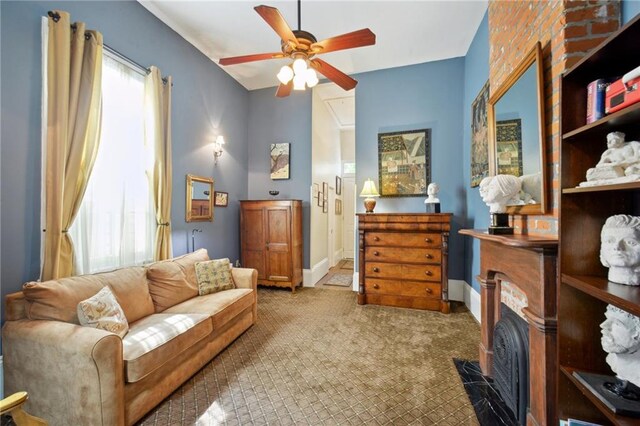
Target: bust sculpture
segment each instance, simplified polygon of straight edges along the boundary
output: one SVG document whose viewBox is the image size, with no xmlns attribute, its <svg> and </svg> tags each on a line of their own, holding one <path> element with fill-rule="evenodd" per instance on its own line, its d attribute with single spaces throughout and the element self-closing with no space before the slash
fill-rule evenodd
<svg viewBox="0 0 640 426">
<path fill-rule="evenodd" d="M 439 203 L 440 201 L 437 197 L 437 195 L 439 191 L 439 185 L 436 183 L 430 183 L 428 186 L 427 191 L 428 197 L 425 201 L 425 203 Z"/>
<path fill-rule="evenodd" d="M 609 268 L 608 276 L 608 280 L 616 283 L 635 286 L 640 285 L 640 217 L 627 215 L 616 215 L 608 218 L 603 227 L 601 233 L 601 239 L 600 258 L 601 262 L 604 266 Z"/>
<path fill-rule="evenodd" d="M 595 167 L 588 169 L 586 176 L 587 181 L 580 184 L 579 186 L 593 186 L 598 185 L 631 182 L 640 180 L 640 142 L 635 141 L 625 142 L 625 134 L 621 132 L 612 132 L 607 135 L 607 148 L 601 156 L 601 158 Z"/>
<path fill-rule="evenodd" d="M 600 325 L 602 334 L 601 342 L 603 349 L 608 353 L 606 360 L 618 379 L 628 381 L 640 387 L 640 318 L 612 305 L 608 305 L 605 314 L 606 320 Z"/>
<path fill-rule="evenodd" d="M 517 177 L 510 175 L 498 175 L 486 177 L 480 182 L 479 191 L 483 201 L 490 207 L 490 213 L 505 213 L 507 203 L 521 190 L 521 182 Z"/>
</svg>

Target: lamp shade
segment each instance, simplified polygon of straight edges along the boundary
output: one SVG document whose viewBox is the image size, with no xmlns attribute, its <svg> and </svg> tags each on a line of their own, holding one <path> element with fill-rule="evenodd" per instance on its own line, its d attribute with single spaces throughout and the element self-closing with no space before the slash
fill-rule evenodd
<svg viewBox="0 0 640 426">
<path fill-rule="evenodd" d="M 360 193 L 360 197 L 378 197 L 380 196 L 378 192 L 372 179 L 367 179 L 365 182 L 362 192 Z"/>
<path fill-rule="evenodd" d="M 222 135 L 218 135 L 220 136 L 217 136 L 215 143 L 219 145 L 224 145 L 225 143 L 224 137 Z"/>
</svg>

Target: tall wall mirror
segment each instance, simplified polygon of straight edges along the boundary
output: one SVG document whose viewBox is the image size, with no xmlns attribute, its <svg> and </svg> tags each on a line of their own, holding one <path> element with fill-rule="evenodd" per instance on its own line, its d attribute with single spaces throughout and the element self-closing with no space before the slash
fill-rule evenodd
<svg viewBox="0 0 640 426">
<path fill-rule="evenodd" d="M 201 177 L 188 174 L 186 178 L 186 222 L 205 221 L 213 221 L 213 207 L 214 181 L 210 178 Z"/>
<path fill-rule="evenodd" d="M 546 212 L 546 196 L 547 192 L 546 175 L 546 139 L 545 134 L 543 70 L 541 46 L 539 41 L 530 52 L 514 70 L 501 87 L 490 96 L 488 110 L 490 175 L 509 174 L 518 177 L 522 184 L 522 189 L 518 197 L 511 201 L 506 209 L 509 214 L 542 214 Z"/>
</svg>

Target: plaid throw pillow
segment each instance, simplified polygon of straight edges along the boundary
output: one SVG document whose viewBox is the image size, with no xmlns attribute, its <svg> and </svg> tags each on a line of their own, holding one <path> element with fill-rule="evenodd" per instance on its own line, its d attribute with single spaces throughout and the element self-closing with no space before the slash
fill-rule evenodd
<svg viewBox="0 0 640 426">
<path fill-rule="evenodd" d="M 81 325 L 105 330 L 117 334 L 122 338 L 126 335 L 129 329 L 127 320 L 123 311 L 109 287 L 105 286 L 97 293 L 93 296 L 80 302 L 77 306 L 77 313 L 79 321 Z"/>
<path fill-rule="evenodd" d="M 195 265 L 196 275 L 198 283 L 199 295 L 204 295 L 235 288 L 231 272 L 231 265 L 229 259 L 225 258 L 226 259 L 218 259 L 202 262 L 196 262 Z"/>
</svg>

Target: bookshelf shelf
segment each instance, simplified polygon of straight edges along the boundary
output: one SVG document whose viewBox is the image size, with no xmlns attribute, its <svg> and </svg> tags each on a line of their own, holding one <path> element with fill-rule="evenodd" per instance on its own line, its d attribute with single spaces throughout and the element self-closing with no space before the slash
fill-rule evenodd
<svg viewBox="0 0 640 426">
<path fill-rule="evenodd" d="M 564 188 L 562 191 L 563 194 L 590 193 L 592 192 L 615 191 L 627 191 L 640 189 L 640 182 L 631 182 L 627 183 L 595 186 L 588 187 L 584 187 Z"/>
<path fill-rule="evenodd" d="M 562 282 L 569 285 L 602 301 L 619 307 L 626 310 L 635 315 L 640 316 L 640 287 L 624 285 L 610 282 L 605 278 L 594 276 L 574 276 L 567 274 L 562 274 Z"/>
<path fill-rule="evenodd" d="M 588 134 L 589 137 L 594 136 L 603 140 L 607 133 L 619 130 L 625 126 L 632 125 L 637 125 L 640 120 L 640 103 L 636 103 L 628 107 L 606 116 L 592 123 L 580 127 L 574 130 L 568 132 L 563 135 L 563 141 L 578 141 L 583 138 Z"/>
</svg>

